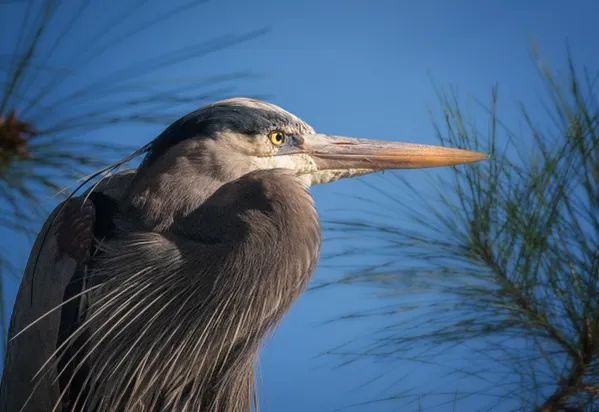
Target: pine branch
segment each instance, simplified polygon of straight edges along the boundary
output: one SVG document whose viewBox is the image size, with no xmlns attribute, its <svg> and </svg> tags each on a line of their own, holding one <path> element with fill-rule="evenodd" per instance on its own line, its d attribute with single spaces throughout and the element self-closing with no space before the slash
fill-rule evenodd
<svg viewBox="0 0 599 412">
<path fill-rule="evenodd" d="M 596 99 L 598 74 L 577 70 L 569 57 L 566 76 L 559 76 L 548 69 L 533 45 L 533 60 L 546 92 L 542 105 L 548 110 L 544 119 L 533 120 L 524 106 L 521 112 L 530 137 L 517 136 L 497 115 L 498 88 L 492 89 L 490 106 L 476 101 L 489 117 L 488 132 L 483 133 L 464 113 L 463 106 L 454 90 L 447 94 L 436 91 L 441 105 L 440 115 L 431 114 L 439 140 L 443 145 L 490 153 L 492 160 L 477 165 L 451 168 L 450 173 L 427 173 L 435 195 L 427 199 L 402 176 L 382 177 L 385 185 L 367 185 L 374 192 L 357 197 L 370 208 L 368 220 L 338 220 L 325 222 L 328 238 L 355 239 L 358 245 L 328 258 L 333 261 L 350 256 L 378 257 L 380 263 L 358 268 L 333 284 L 377 284 L 383 292 L 381 309 L 367 315 L 388 317 L 388 325 L 373 336 L 376 342 L 366 350 L 355 351 L 353 356 L 385 357 L 408 363 L 421 360 L 409 354 L 417 347 L 444 354 L 469 345 L 460 373 L 467 379 L 486 385 L 484 390 L 463 394 L 461 399 L 469 397 L 490 400 L 488 410 L 520 407 L 524 410 L 554 411 L 581 410 L 598 405 L 599 371 L 599 232 L 599 107 Z M 429 388 L 421 392 L 405 393 L 385 399 L 422 399 L 442 395 Z M 351 358 L 350 344 L 338 351 Z M 347 317 L 354 320 L 367 314 L 354 312 Z M 364 235 L 373 240 L 374 248 L 363 242 Z M 485 361 L 486 369 L 473 367 Z"/>
</svg>

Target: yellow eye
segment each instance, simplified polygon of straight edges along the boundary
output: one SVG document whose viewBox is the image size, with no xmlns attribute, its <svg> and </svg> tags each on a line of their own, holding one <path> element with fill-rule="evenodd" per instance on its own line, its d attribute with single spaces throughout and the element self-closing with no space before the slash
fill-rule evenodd
<svg viewBox="0 0 599 412">
<path fill-rule="evenodd" d="M 272 143 L 278 146 L 284 143 L 286 137 L 285 133 L 278 131 L 274 132 L 270 132 L 269 137 Z"/>
</svg>

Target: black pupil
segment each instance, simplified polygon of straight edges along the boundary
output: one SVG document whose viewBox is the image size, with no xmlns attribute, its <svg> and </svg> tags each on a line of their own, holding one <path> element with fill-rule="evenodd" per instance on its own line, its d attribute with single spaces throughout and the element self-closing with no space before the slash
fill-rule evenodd
<svg viewBox="0 0 599 412">
<path fill-rule="evenodd" d="M 283 139 L 283 138 L 281 133 L 277 133 L 275 136 L 275 140 L 278 142 L 282 141 Z"/>
</svg>

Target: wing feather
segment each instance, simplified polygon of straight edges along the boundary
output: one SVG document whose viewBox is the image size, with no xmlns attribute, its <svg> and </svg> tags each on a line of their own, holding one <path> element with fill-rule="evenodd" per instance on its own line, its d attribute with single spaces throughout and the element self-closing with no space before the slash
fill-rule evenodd
<svg viewBox="0 0 599 412">
<path fill-rule="evenodd" d="M 45 368 L 42 377 L 36 378 L 37 373 L 56 350 L 61 324 L 61 311 L 66 288 L 80 267 L 88 261 L 95 233 L 94 229 L 97 211 L 93 201 L 82 196 L 68 200 L 61 209 L 62 203 L 50 214 L 36 240 L 32 249 L 15 302 L 9 328 L 7 349 L 0 388 L 0 406 L 2 411 L 13 412 L 23 411 L 40 412 L 52 411 L 60 394 L 56 368 Z M 122 172 L 107 179 L 95 188 L 94 192 L 103 194 L 117 201 L 135 172 L 130 170 Z"/>
</svg>

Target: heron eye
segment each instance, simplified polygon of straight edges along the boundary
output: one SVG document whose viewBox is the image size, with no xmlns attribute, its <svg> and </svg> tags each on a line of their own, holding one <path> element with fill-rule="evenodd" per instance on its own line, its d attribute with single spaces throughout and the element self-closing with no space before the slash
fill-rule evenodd
<svg viewBox="0 0 599 412">
<path fill-rule="evenodd" d="M 272 143 L 278 146 L 284 143 L 286 137 L 285 133 L 278 131 L 276 132 L 271 132 L 269 136 L 270 139 Z"/>
</svg>

